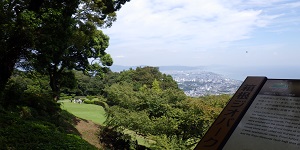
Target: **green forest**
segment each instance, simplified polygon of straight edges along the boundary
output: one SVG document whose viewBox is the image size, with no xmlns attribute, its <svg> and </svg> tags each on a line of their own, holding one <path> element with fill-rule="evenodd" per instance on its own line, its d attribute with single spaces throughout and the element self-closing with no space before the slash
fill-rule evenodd
<svg viewBox="0 0 300 150">
<path fill-rule="evenodd" d="M 126 70 L 119 72 L 112 72 L 109 68 L 113 63 L 111 56 L 105 51 L 109 44 L 109 37 L 103 33 L 100 28 L 109 28 L 116 19 L 116 13 L 128 0 L 62 0 L 58 1 L 32 0 L 25 0 L 15 1 L 5 0 L 0 2 L 0 47 L 0 149 L 96 149 L 98 148 L 84 140 L 76 129 L 73 121 L 79 118 L 62 108 L 65 102 L 80 100 L 86 106 L 96 105 L 103 108 L 105 117 L 99 131 L 101 149 L 193 149 L 229 100 L 232 95 L 210 95 L 195 98 L 186 96 L 171 76 L 160 72 L 159 68 L 149 66 Z M 139 142 L 140 138 L 148 142 Z"/>
<path fill-rule="evenodd" d="M 79 97 L 87 104 L 94 104 L 104 107 L 106 119 L 101 133 L 109 132 L 111 137 L 106 137 L 107 141 L 103 140 L 103 146 L 112 149 L 136 149 L 139 145 L 132 134 L 125 134 L 127 130 L 133 131 L 135 134 L 143 137 L 149 141 L 146 145 L 150 149 L 192 149 L 199 141 L 209 127 L 230 99 L 230 95 L 207 96 L 197 98 L 187 97 L 170 75 L 162 74 L 157 67 L 139 67 L 134 70 L 133 69 L 120 72 L 109 72 L 102 77 L 85 75 L 79 71 L 72 71 L 76 80 L 62 82 L 59 100 L 73 100 Z M 6 120 L 0 124 L 6 132 L 8 126 L 19 125 L 19 121 L 31 124 L 36 121 L 42 124 L 47 129 L 49 125 L 58 132 L 65 134 L 67 125 L 66 120 L 70 119 L 65 111 L 60 109 L 60 103 L 56 103 L 51 96 L 51 90 L 48 77 L 35 72 L 30 72 L 15 70 L 5 88 L 1 105 L 2 116 L 11 117 L 17 121 L 13 122 Z M 6 141 L 12 138 L 5 134 L 1 134 L 0 142 L 8 147 L 20 146 L 15 144 L 29 141 Z M 25 130 L 19 126 L 15 126 L 18 130 Z"/>
</svg>

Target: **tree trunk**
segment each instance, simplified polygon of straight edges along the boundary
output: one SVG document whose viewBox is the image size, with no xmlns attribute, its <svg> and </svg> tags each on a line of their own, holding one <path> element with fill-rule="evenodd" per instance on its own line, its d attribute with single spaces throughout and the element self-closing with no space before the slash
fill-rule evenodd
<svg viewBox="0 0 300 150">
<path fill-rule="evenodd" d="M 58 101 L 59 99 L 60 92 L 59 77 L 57 74 L 57 72 L 53 71 L 54 72 L 49 72 L 50 80 L 50 86 L 52 90 L 53 99 L 54 101 Z"/>
<path fill-rule="evenodd" d="M 15 65 L 16 61 L 19 56 L 14 53 L 14 51 L 10 51 L 5 54 L 0 54 L 3 56 L 0 56 L 0 94 L 5 88 L 6 84 L 8 81 L 14 70 Z"/>
<path fill-rule="evenodd" d="M 2 93 L 5 88 L 5 86 L 9 79 L 12 74 L 13 70 L 14 67 L 8 66 L 4 64 L 0 64 L 0 93 L 1 91 Z"/>
</svg>

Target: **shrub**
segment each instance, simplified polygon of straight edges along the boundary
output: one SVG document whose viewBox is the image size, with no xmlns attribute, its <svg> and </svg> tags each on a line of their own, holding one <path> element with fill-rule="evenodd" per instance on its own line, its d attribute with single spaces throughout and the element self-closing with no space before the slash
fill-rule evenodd
<svg viewBox="0 0 300 150">
<path fill-rule="evenodd" d="M 23 96 L 22 101 L 21 105 L 23 105 L 34 108 L 35 109 L 38 111 L 39 115 L 44 116 L 52 116 L 56 114 L 61 110 L 60 108 L 60 104 L 53 101 L 51 96 L 46 94 L 39 94 L 29 93 Z"/>
<path fill-rule="evenodd" d="M 106 111 L 108 107 L 109 107 L 107 103 L 102 101 L 94 101 L 94 104 L 101 106 L 102 106 Z"/>
<path fill-rule="evenodd" d="M 30 108 L 27 106 L 23 106 L 19 108 L 21 109 L 20 113 L 20 117 L 23 118 L 28 118 L 32 117 L 32 112 L 31 108 Z"/>
<path fill-rule="evenodd" d="M 26 84 L 24 84 L 20 82 L 14 81 L 16 80 L 11 79 L 7 84 L 4 91 L 2 97 L 0 97 L 1 101 L 0 101 L 4 107 L 13 106 L 18 105 L 23 94 L 24 94 L 24 90 L 26 90 Z"/>
<path fill-rule="evenodd" d="M 106 102 L 108 100 L 102 96 L 98 96 L 98 100 L 104 102 Z"/>
<path fill-rule="evenodd" d="M 91 100 L 95 97 L 89 95 L 85 97 L 89 100 Z"/>
<path fill-rule="evenodd" d="M 90 100 L 84 100 L 84 103 L 87 104 L 94 104 L 94 101 Z"/>
<path fill-rule="evenodd" d="M 71 99 L 73 97 L 66 94 L 62 93 L 61 93 L 60 96 L 60 100 Z"/>
<path fill-rule="evenodd" d="M 75 98 L 76 94 L 71 94 L 71 98 Z"/>
<path fill-rule="evenodd" d="M 137 146 L 137 141 L 132 140 L 130 135 L 124 133 L 108 127 L 104 127 L 100 132 L 100 140 L 106 148 L 111 149 L 125 149 L 123 150 L 135 149 Z"/>
</svg>

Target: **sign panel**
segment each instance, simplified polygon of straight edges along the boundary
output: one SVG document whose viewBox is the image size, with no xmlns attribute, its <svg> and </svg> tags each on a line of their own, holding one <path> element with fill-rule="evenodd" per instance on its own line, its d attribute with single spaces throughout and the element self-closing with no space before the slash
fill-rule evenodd
<svg viewBox="0 0 300 150">
<path fill-rule="evenodd" d="M 274 150 L 280 150 L 285 149 L 292 150 L 296 150 L 300 149 L 300 80 L 276 80 L 268 79 L 261 90 L 254 100 L 242 119 L 222 149 L 227 150 L 255 150 L 259 149 Z"/>
<path fill-rule="evenodd" d="M 221 149 L 224 145 L 247 110 L 261 88 L 264 84 L 267 79 L 266 77 L 247 77 L 240 87 L 226 106 L 212 125 L 205 135 L 198 144 L 195 149 L 198 150 L 212 150 Z"/>
</svg>

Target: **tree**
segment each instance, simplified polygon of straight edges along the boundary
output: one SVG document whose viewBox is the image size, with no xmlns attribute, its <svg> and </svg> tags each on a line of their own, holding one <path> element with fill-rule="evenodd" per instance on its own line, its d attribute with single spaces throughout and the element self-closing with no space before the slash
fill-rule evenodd
<svg viewBox="0 0 300 150">
<path fill-rule="evenodd" d="M 110 27 L 112 22 L 116 20 L 115 11 L 119 10 L 123 4 L 130 0 L 64 0 L 56 1 L 34 0 L 25 0 L 13 1 L 5 0 L 0 2 L 0 20 L 1 18 L 0 27 L 1 31 L 0 36 L 1 55 L 0 58 L 0 90 L 2 92 L 17 62 L 19 66 L 28 69 L 35 69 L 42 73 L 47 72 L 50 77 L 50 84 L 54 94 L 54 98 L 57 98 L 57 94 L 59 90 L 59 79 L 64 72 L 71 69 L 86 70 L 108 70 L 100 65 L 95 64 L 89 65 L 86 60 L 90 57 L 100 58 L 105 67 L 112 64 L 112 59 L 108 54 L 104 53 L 104 49 L 108 46 L 108 37 L 101 32 L 97 30 L 97 27 Z M 74 58 L 68 55 L 73 55 L 81 56 L 76 58 L 77 64 L 69 60 Z M 80 50 L 88 50 L 88 49 L 98 53 L 84 52 Z M 69 59 L 65 61 L 56 61 L 62 58 Z M 87 31 L 92 30 L 92 32 Z M 61 64 L 63 62 L 67 63 Z"/>
<path fill-rule="evenodd" d="M 152 84 L 152 89 L 156 91 L 156 92 L 160 92 L 161 91 L 160 84 L 156 79 L 155 79 Z"/>
<path fill-rule="evenodd" d="M 47 73 L 50 77 L 50 83 L 53 93 L 54 99 L 57 99 L 60 91 L 60 81 L 64 73 L 73 69 L 84 71 L 93 71 L 100 74 L 108 70 L 105 66 L 109 66 L 113 63 L 110 55 L 105 53 L 105 50 L 108 46 L 108 42 L 109 38 L 96 28 L 99 27 L 110 27 L 112 23 L 116 18 L 115 11 L 119 10 L 123 4 L 130 0 L 80 0 L 66 0 L 56 1 L 34 0 L 24 1 L 2 1 L 1 4 L 3 11 L 0 15 L 2 22 L 0 28 L 4 30 L 1 36 L 1 45 L 7 49 L 2 50 L 4 53 L 1 58 L 0 70 L 5 70 L 0 72 L 0 90 L 3 89 L 17 61 L 22 63 L 18 64 L 25 69 L 33 69 L 43 73 Z M 88 58 L 98 59 L 98 63 L 89 64 Z M 21 39 L 21 42 L 14 44 L 17 39 Z"/>
<path fill-rule="evenodd" d="M 36 70 L 39 72 L 48 74 L 50 78 L 50 85 L 53 91 L 54 99 L 58 99 L 58 96 L 60 92 L 61 80 L 66 72 L 70 70 L 74 69 L 87 72 L 92 71 L 96 71 L 96 73 L 100 75 L 109 69 L 103 67 L 105 66 L 109 66 L 113 63 L 110 55 L 105 53 L 105 50 L 108 46 L 108 42 L 109 38 L 105 35 L 101 31 L 96 29 L 96 27 L 89 23 L 81 24 L 82 25 L 72 27 L 69 32 L 65 28 L 65 31 L 60 32 L 65 32 L 64 36 L 57 37 L 58 33 L 53 32 L 51 33 L 45 33 L 48 35 L 45 40 L 50 42 L 43 42 L 43 40 L 40 40 L 36 47 L 36 53 L 32 53 L 30 63 L 34 70 Z M 91 58 L 96 59 L 100 58 L 98 61 L 102 63 L 100 66 L 97 61 L 97 63 L 90 64 L 89 59 Z M 47 38 L 51 39 L 55 38 L 56 40 L 52 42 Z M 40 32 L 47 32 L 47 30 L 44 30 Z M 94 73 L 91 75 L 95 75 Z"/>
<path fill-rule="evenodd" d="M 30 72 L 14 70 L 13 74 L 10 78 L 8 82 L 4 91 L 3 90 L 4 96 L 3 94 L 4 99 L 0 102 L 3 106 L 10 106 L 8 105 L 14 106 L 22 104 L 26 103 L 25 102 L 26 97 L 36 95 L 40 97 L 44 96 L 48 98 L 48 94 L 51 90 L 49 86 L 49 83 L 47 79 L 47 76 L 42 75 L 36 72 Z"/>
<path fill-rule="evenodd" d="M 208 96 L 197 98 L 187 97 L 182 90 L 178 89 L 175 81 L 170 77 L 159 72 L 158 68 L 150 67 L 146 67 L 121 72 L 117 78 L 116 83 L 105 88 L 107 104 L 111 106 L 107 109 L 107 116 L 106 125 L 112 128 L 121 130 L 128 129 L 134 131 L 139 135 L 141 135 L 155 141 L 149 145 L 154 149 L 192 149 L 213 122 L 231 97 L 228 95 Z M 165 85 L 173 85 L 169 87 Z M 139 87 L 138 91 L 135 87 Z"/>
<path fill-rule="evenodd" d="M 40 1 L 38 0 L 27 1 L 25 0 L 12 1 L 8 0 L 2 0 L 0 3 L 0 48 L 1 46 L 0 53 L 1 53 L 0 58 L 0 92 L 2 92 L 10 76 L 11 76 L 15 66 L 15 63 L 18 62 L 25 53 L 27 49 L 33 45 L 34 34 L 34 30 L 37 26 L 38 20 L 34 19 L 35 17 L 34 12 L 36 12 L 36 7 L 39 7 Z"/>
<path fill-rule="evenodd" d="M 133 89 L 137 91 L 144 87 L 151 88 L 153 85 L 154 80 L 156 80 L 159 84 L 159 88 L 163 90 L 168 89 L 179 89 L 177 84 L 176 81 L 173 80 L 172 76 L 164 74 L 160 72 L 158 67 L 155 67 L 148 66 L 144 67 L 137 67 L 136 70 L 130 69 L 131 70 L 122 71 L 118 77 L 117 82 L 124 82 L 133 83 L 135 87 Z"/>
</svg>

